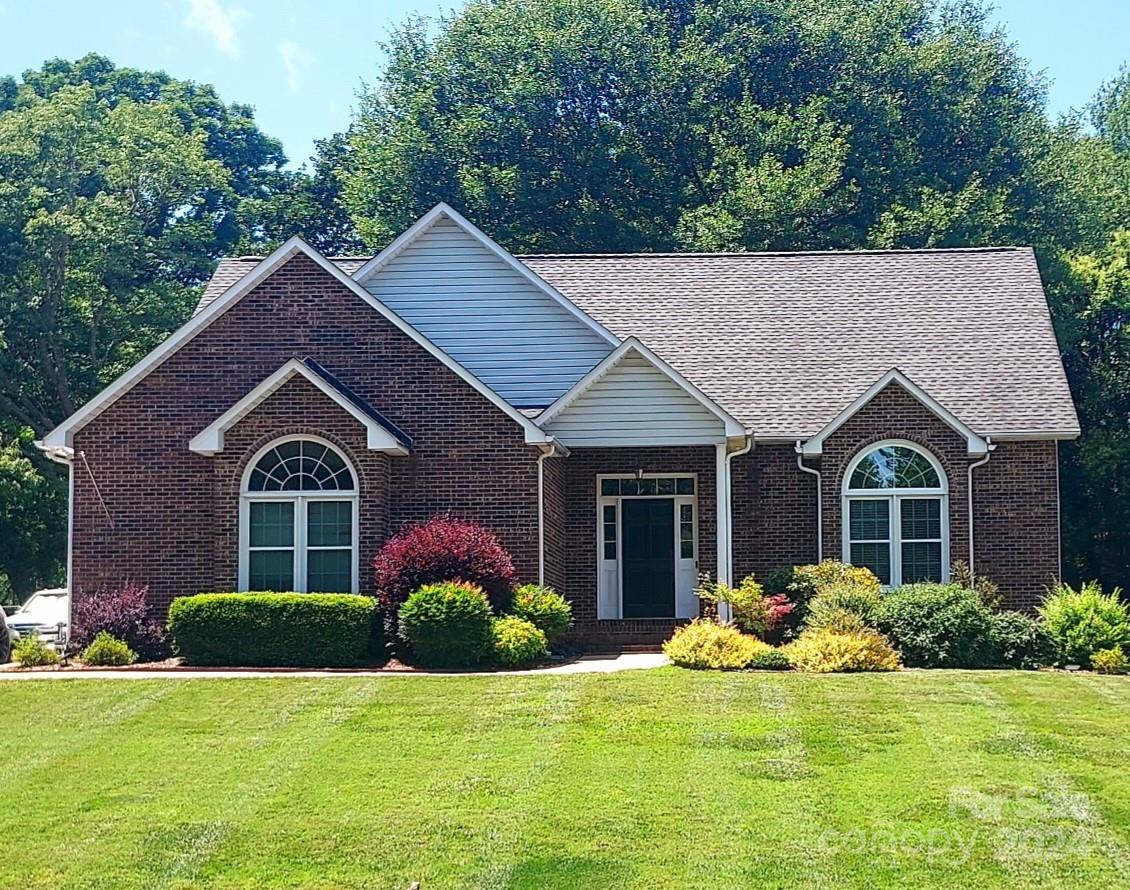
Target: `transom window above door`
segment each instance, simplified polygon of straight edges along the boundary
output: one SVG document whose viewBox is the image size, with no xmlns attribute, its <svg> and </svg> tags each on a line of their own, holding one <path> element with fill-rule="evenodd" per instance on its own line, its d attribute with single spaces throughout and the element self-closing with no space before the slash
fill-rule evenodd
<svg viewBox="0 0 1130 890">
<path fill-rule="evenodd" d="M 691 476 L 658 476 L 638 477 L 602 478 L 600 482 L 600 495 L 607 497 L 628 496 L 695 495 L 695 478 Z"/>
<path fill-rule="evenodd" d="M 311 592 L 358 592 L 357 525 L 358 494 L 356 477 L 343 455 L 329 443 L 312 437 L 289 437 L 264 448 L 248 466 L 240 499 L 240 589 Z"/>
<path fill-rule="evenodd" d="M 843 560 L 871 569 L 886 587 L 922 581 L 944 581 L 948 579 L 949 549 L 948 514 L 948 491 L 945 474 L 935 457 L 911 443 L 893 441 L 873 446 L 855 458 L 845 474 L 843 502 Z"/>
</svg>

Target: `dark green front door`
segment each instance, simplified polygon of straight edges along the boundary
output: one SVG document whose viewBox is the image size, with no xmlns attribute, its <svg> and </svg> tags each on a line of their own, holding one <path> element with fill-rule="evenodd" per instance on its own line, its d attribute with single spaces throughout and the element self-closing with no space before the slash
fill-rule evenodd
<svg viewBox="0 0 1130 890">
<path fill-rule="evenodd" d="M 623 618 L 673 617 L 675 613 L 674 516 L 674 500 L 667 498 L 652 498 L 640 499 L 626 498 L 621 501 Z"/>
</svg>

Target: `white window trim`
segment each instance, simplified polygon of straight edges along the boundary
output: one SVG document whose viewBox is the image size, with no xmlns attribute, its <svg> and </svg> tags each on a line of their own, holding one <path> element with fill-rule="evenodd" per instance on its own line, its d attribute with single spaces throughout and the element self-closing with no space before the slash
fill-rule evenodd
<svg viewBox="0 0 1130 890">
<path fill-rule="evenodd" d="M 293 548 L 280 547 L 254 548 L 268 550 L 280 550 L 293 549 L 293 592 L 307 592 L 307 509 L 310 502 L 347 502 L 351 504 L 351 593 L 359 593 L 359 491 L 355 488 L 351 491 L 332 490 L 300 492 L 248 491 L 251 474 L 261 458 L 272 449 L 289 441 L 310 441 L 327 446 L 339 455 L 351 472 L 355 485 L 359 484 L 358 472 L 344 453 L 331 442 L 315 435 L 288 435 L 271 441 L 256 452 L 245 468 L 240 486 L 238 587 L 242 591 L 249 590 L 250 534 L 250 505 L 254 502 L 284 502 L 295 503 Z M 315 547 L 316 550 L 346 549 L 342 547 Z"/>
<path fill-rule="evenodd" d="M 902 583 L 901 534 L 901 501 L 907 499 L 936 498 L 940 500 L 941 583 L 948 583 L 950 573 L 949 494 L 948 478 L 941 464 L 932 453 L 917 443 L 903 439 L 890 439 L 867 445 L 850 461 L 843 476 L 841 510 L 842 561 L 851 564 L 850 502 L 854 500 L 887 500 L 890 505 L 888 512 L 889 538 L 878 542 L 890 544 L 890 588 L 898 587 Z M 932 488 L 850 489 L 851 478 L 859 464 L 877 449 L 896 446 L 912 449 L 927 459 L 938 476 L 940 485 Z M 936 540 L 914 538 L 909 541 L 931 541 Z"/>
<path fill-rule="evenodd" d="M 598 621 L 623 619 L 623 568 L 622 547 L 623 537 L 621 501 L 626 500 L 673 499 L 675 579 L 675 618 L 695 617 L 697 613 L 697 598 L 694 602 L 695 614 L 680 614 L 679 580 L 680 562 L 693 562 L 693 576 L 697 579 L 700 554 L 699 533 L 700 528 L 699 489 L 700 481 L 697 473 L 657 472 L 653 473 L 620 473 L 598 474 L 596 478 L 596 552 Z M 602 481 L 606 479 L 645 479 L 650 478 L 689 478 L 694 480 L 695 494 L 613 495 L 601 495 Z M 689 560 L 681 557 L 680 520 L 680 506 L 690 504 L 693 510 L 693 555 Z M 604 526 L 603 515 L 605 506 L 613 506 L 615 510 L 616 534 L 616 560 L 607 560 L 604 556 Z M 605 582 L 607 563 L 614 563 L 616 580 L 615 614 L 600 614 L 601 605 L 606 597 Z"/>
</svg>

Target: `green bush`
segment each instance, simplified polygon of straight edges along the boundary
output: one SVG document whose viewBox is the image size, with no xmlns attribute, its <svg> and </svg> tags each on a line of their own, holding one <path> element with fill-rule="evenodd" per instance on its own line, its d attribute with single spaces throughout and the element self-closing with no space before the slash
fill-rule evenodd
<svg viewBox="0 0 1130 890">
<path fill-rule="evenodd" d="M 787 670 L 791 668 L 791 664 L 785 651 L 781 648 L 763 644 L 765 648 L 757 647 L 753 656 L 748 662 L 746 667 L 753 670 Z"/>
<path fill-rule="evenodd" d="M 492 649 L 494 660 L 501 667 L 516 668 L 527 667 L 539 662 L 547 653 L 547 639 L 544 631 L 527 619 L 515 616 L 505 616 L 494 620 L 492 626 Z"/>
<path fill-rule="evenodd" d="M 1104 594 L 1098 582 L 1087 582 L 1078 591 L 1063 583 L 1056 586 L 1038 610 L 1054 643 L 1061 664 L 1077 664 L 1085 667 L 1090 665 L 1092 655 L 1100 650 L 1130 645 L 1130 615 L 1126 605 L 1120 601 L 1120 592 L 1117 588 L 1110 594 Z"/>
<path fill-rule="evenodd" d="M 98 633 L 80 656 L 83 663 L 92 666 L 123 666 L 133 664 L 137 659 L 137 655 L 126 642 L 115 637 L 105 630 Z"/>
<path fill-rule="evenodd" d="M 880 600 L 879 587 L 847 580 L 841 580 L 821 587 L 809 603 L 805 626 L 818 629 L 826 627 L 835 630 L 858 630 L 869 625 Z"/>
<path fill-rule="evenodd" d="M 785 619 L 785 635 L 790 636 L 806 625 L 810 602 L 822 591 L 832 586 L 846 583 L 870 589 L 879 594 L 881 583 L 871 570 L 834 560 L 828 559 L 818 563 L 776 569 L 768 575 L 764 587 L 767 595 L 784 594 L 795 609 Z"/>
<path fill-rule="evenodd" d="M 920 583 L 903 586 L 882 597 L 873 615 L 875 627 L 889 639 L 907 666 L 938 668 L 980 668 L 993 666 L 995 660 L 992 637 L 993 613 L 984 605 L 976 592 L 954 584 Z"/>
<path fill-rule="evenodd" d="M 1098 650 L 1091 655 L 1092 669 L 1099 673 L 1108 674 L 1122 674 L 1130 670 L 1130 661 L 1122 648 L 1116 647 Z"/>
<path fill-rule="evenodd" d="M 887 639 L 877 632 L 868 628 L 846 631 L 840 631 L 829 628 L 807 629 L 795 640 L 782 648 L 790 663 L 797 670 L 816 673 L 847 672 L 876 672 L 895 671 L 900 669 L 899 658 Z"/>
<path fill-rule="evenodd" d="M 572 611 L 570 603 L 552 588 L 533 584 L 526 584 L 515 588 L 511 609 L 512 615 L 526 620 L 538 627 L 544 634 L 548 645 L 552 645 L 572 625 Z"/>
<path fill-rule="evenodd" d="M 678 666 L 697 669 L 740 670 L 748 668 L 753 660 L 773 648 L 752 636 L 744 634 L 735 626 L 728 624 L 721 624 L 709 619 L 696 619 L 676 629 L 674 635 L 662 645 L 664 653 Z"/>
<path fill-rule="evenodd" d="M 61 660 L 58 652 L 43 642 L 36 633 L 32 633 L 21 637 L 12 648 L 11 656 L 13 661 L 23 667 L 37 667 L 57 664 Z"/>
<path fill-rule="evenodd" d="M 968 562 L 961 560 L 956 560 L 951 563 L 949 582 L 975 591 L 985 605 L 994 611 L 998 611 L 1002 608 L 1003 600 L 1000 594 L 998 585 L 986 576 L 976 574 Z"/>
<path fill-rule="evenodd" d="M 990 626 L 990 635 L 994 656 L 994 666 L 1030 670 L 1052 664 L 1055 658 L 1053 645 L 1050 637 L 1042 624 L 1029 616 L 1013 611 L 993 613 Z"/>
<path fill-rule="evenodd" d="M 355 665 L 363 660 L 370 647 L 376 603 L 372 598 L 350 594 L 254 593 L 209 593 L 175 599 L 170 608 L 168 625 L 176 650 L 189 665 L 342 667 Z"/>
<path fill-rule="evenodd" d="M 413 659 L 423 667 L 469 667 L 481 663 L 490 651 L 493 642 L 491 609 L 483 590 L 474 584 L 451 581 L 425 585 L 411 594 L 399 610 L 399 633 L 411 647 Z"/>
</svg>

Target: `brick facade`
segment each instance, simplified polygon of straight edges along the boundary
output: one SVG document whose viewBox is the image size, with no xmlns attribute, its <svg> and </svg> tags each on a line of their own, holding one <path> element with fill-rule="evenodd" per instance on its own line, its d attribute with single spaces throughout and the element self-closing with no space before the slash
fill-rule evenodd
<svg viewBox="0 0 1130 890">
<path fill-rule="evenodd" d="M 363 590 L 372 588 L 368 566 L 385 531 L 444 510 L 477 519 L 496 531 L 512 555 L 522 580 L 537 580 L 536 450 L 525 445 L 521 427 L 310 259 L 298 254 L 75 434 L 73 583 L 77 592 L 131 580 L 150 584 L 156 603 L 163 608 L 176 595 L 235 587 L 237 492 L 243 465 L 270 438 L 296 432 L 317 433 L 339 444 L 361 476 L 363 504 L 360 559 Z M 309 354 L 415 440 L 411 456 L 388 458 L 366 451 L 360 425 L 311 386 L 292 380 L 226 435 L 225 450 L 211 459 L 188 451 L 188 440 L 288 360 Z M 100 505 L 92 476 L 107 506 Z"/>
<path fill-rule="evenodd" d="M 501 536 L 524 582 L 538 579 L 538 450 L 525 445 L 522 428 L 313 261 L 298 254 L 74 435 L 73 580 L 79 593 L 130 580 L 149 585 L 161 610 L 177 595 L 237 587 L 239 491 L 244 471 L 255 452 L 282 435 L 316 435 L 333 443 L 355 467 L 360 488 L 359 556 L 362 591 L 372 591 L 371 559 L 387 535 L 405 523 L 446 511 L 481 522 Z M 654 642 L 670 633 L 674 620 L 597 622 L 596 477 L 600 474 L 697 473 L 699 571 L 716 575 L 715 449 L 711 446 L 639 448 L 582 448 L 544 461 L 545 579 L 574 603 L 577 636 L 611 643 Z M 1009 605 L 1029 608 L 1058 569 L 1058 509 L 1055 443 L 1004 443 L 975 475 L 974 494 L 977 568 L 999 582 Z M 734 570 L 737 578 L 816 559 L 816 479 L 798 468 L 791 444 L 764 444 L 733 460 Z M 968 559 L 967 457 L 964 440 L 897 385 L 891 385 L 825 441 L 823 458 L 807 463 L 823 473 L 824 555 L 841 557 L 841 482 L 848 462 L 866 446 L 887 438 L 907 439 L 930 451 L 942 463 L 949 483 L 950 558 Z M 289 359 L 310 355 L 414 439 L 412 453 L 401 458 L 367 450 L 363 426 L 305 380 L 294 377 L 226 433 L 224 451 L 210 458 L 189 451 L 188 441 Z"/>
</svg>

